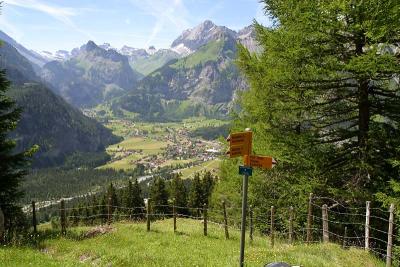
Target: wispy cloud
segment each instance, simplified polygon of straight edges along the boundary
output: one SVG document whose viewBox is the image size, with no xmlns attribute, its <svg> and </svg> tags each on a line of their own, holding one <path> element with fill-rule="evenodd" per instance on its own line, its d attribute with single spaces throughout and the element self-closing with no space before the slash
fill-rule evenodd
<svg viewBox="0 0 400 267">
<path fill-rule="evenodd" d="M 20 41 L 23 36 L 23 33 L 11 23 L 9 22 L 5 16 L 0 16 L 0 20 L 1 30 L 5 31 L 6 33 L 10 35 L 18 42 Z"/>
<path fill-rule="evenodd" d="M 146 43 L 150 45 L 153 41 L 165 27 L 172 25 L 176 30 L 182 31 L 190 26 L 189 20 L 190 18 L 189 13 L 182 0 L 173 0 L 173 2 L 162 0 L 130 0 L 133 4 L 152 16 L 156 19 L 150 35 Z"/>
<path fill-rule="evenodd" d="M 19 7 L 38 11 L 46 14 L 61 22 L 71 28 L 83 34 L 92 39 L 94 37 L 89 33 L 85 31 L 80 28 L 73 22 L 71 18 L 77 15 L 79 10 L 71 8 L 55 6 L 46 4 L 38 0 L 6 0 L 5 3 L 7 5 L 11 5 Z"/>
</svg>

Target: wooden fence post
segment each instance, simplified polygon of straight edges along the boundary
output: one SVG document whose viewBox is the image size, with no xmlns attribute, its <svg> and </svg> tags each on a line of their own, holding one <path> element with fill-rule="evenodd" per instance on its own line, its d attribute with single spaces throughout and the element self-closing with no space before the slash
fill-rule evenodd
<svg viewBox="0 0 400 267">
<path fill-rule="evenodd" d="M 347 235 L 347 226 L 345 226 L 344 230 L 343 245 L 342 244 L 343 249 L 346 248 L 347 244 L 346 245 Z"/>
<path fill-rule="evenodd" d="M 274 206 L 271 206 L 271 219 L 270 230 L 271 234 L 270 232 L 271 243 L 271 247 L 274 247 L 274 240 L 275 236 L 274 231 L 274 214 L 275 210 Z"/>
<path fill-rule="evenodd" d="M 369 250 L 369 240 L 370 220 L 370 201 L 366 201 L 366 212 L 365 229 L 365 249 L 368 250 Z"/>
<path fill-rule="evenodd" d="M 33 231 L 36 235 L 37 231 L 37 221 L 36 216 L 35 201 L 32 201 L 32 219 Z"/>
<path fill-rule="evenodd" d="M 110 225 L 111 223 L 111 215 L 112 211 L 111 210 L 112 200 L 111 195 L 108 199 L 107 208 L 107 224 Z"/>
<path fill-rule="evenodd" d="M 61 224 L 61 231 L 62 235 L 65 235 L 66 233 L 66 217 L 65 204 L 64 199 L 62 199 L 60 204 L 61 206 L 60 212 Z"/>
<path fill-rule="evenodd" d="M 227 216 L 226 207 L 225 201 L 222 201 L 223 210 L 224 220 L 225 236 L 226 239 L 229 239 L 228 224 Z"/>
<path fill-rule="evenodd" d="M 306 240 L 307 244 L 310 244 L 312 240 L 312 234 L 311 230 L 312 224 L 312 203 L 313 193 L 310 193 L 309 197 L 308 208 L 307 225 L 307 235 Z"/>
<path fill-rule="evenodd" d="M 147 199 L 146 215 L 147 227 L 147 231 L 150 231 L 150 211 L 151 209 L 150 198 Z"/>
<path fill-rule="evenodd" d="M 0 206 L 0 242 L 1 244 L 4 240 L 5 228 L 5 218 L 1 208 Z"/>
<path fill-rule="evenodd" d="M 322 211 L 323 229 L 323 241 L 324 243 L 328 243 L 329 241 L 329 236 L 328 219 L 328 208 L 326 204 L 325 203 L 322 207 Z"/>
<path fill-rule="evenodd" d="M 253 213 L 253 206 L 250 206 L 250 243 L 253 243 L 253 218 L 254 214 Z"/>
<path fill-rule="evenodd" d="M 204 226 L 204 236 L 207 236 L 207 207 L 205 203 L 203 205 L 203 218 L 204 222 L 203 220 Z"/>
<path fill-rule="evenodd" d="M 293 207 L 292 205 L 289 209 L 289 244 L 293 244 Z"/>
<path fill-rule="evenodd" d="M 389 218 L 388 237 L 387 249 L 386 262 L 386 267 L 391 267 L 392 265 L 392 252 L 393 232 L 394 214 L 394 204 L 392 204 L 391 203 L 389 212 L 390 212 Z"/>
<path fill-rule="evenodd" d="M 173 221 L 174 227 L 174 231 L 175 233 L 177 229 L 176 220 L 177 219 L 176 216 L 177 216 L 176 211 L 176 201 L 174 198 L 173 203 Z"/>
</svg>

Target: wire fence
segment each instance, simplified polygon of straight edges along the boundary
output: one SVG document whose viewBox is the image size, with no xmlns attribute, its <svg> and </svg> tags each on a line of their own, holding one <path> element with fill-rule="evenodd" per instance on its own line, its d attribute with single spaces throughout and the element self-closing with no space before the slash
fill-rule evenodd
<svg viewBox="0 0 400 267">
<path fill-rule="evenodd" d="M 291 244 L 300 243 L 308 243 L 333 242 L 341 245 L 343 249 L 354 248 L 364 249 L 386 260 L 387 266 L 392 266 L 394 241 L 400 240 L 400 236 L 395 234 L 397 226 L 394 220 L 394 207 L 393 203 L 388 211 L 376 207 L 372 207 L 368 201 L 364 207 L 351 207 L 330 198 L 314 196 L 310 194 L 307 210 L 297 210 L 292 207 L 273 207 L 269 210 L 264 207 L 249 207 L 246 223 L 246 228 L 251 241 L 256 230 L 263 236 L 269 236 L 272 247 L 276 238 Z M 130 207 L 109 204 L 80 207 L 66 207 L 62 199 L 58 211 L 60 220 L 61 232 L 65 234 L 68 228 L 81 224 L 91 225 L 108 224 L 121 220 L 146 221 L 148 231 L 150 231 L 152 222 L 161 219 L 174 218 L 174 232 L 177 228 L 177 218 L 186 218 L 200 221 L 204 226 L 204 235 L 207 235 L 207 224 L 212 224 L 225 231 L 225 237 L 229 239 L 229 231 L 241 229 L 241 208 L 233 206 L 225 207 L 225 202 L 219 206 L 206 207 L 208 206 L 196 207 L 180 206 L 172 204 L 154 205 L 148 204 L 144 206 Z M 31 212 L 35 218 L 35 208 L 33 203 Z M 33 218 L 34 228 L 36 232 L 36 222 Z"/>
</svg>

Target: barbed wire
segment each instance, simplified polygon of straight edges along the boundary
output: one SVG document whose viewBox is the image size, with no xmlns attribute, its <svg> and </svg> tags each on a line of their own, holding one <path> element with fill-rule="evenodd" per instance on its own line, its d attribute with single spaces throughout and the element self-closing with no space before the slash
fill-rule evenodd
<svg viewBox="0 0 400 267">
<path fill-rule="evenodd" d="M 221 228 L 226 228 L 238 231 L 241 227 L 241 207 L 230 205 L 225 208 L 221 205 L 195 207 L 170 204 L 159 204 L 151 205 L 149 210 L 148 205 L 144 206 L 132 207 L 106 204 L 104 205 L 95 205 L 59 208 L 54 211 L 68 212 L 67 221 L 81 220 L 85 221 L 92 220 L 96 218 L 100 218 L 104 221 L 113 222 L 126 218 L 144 220 L 148 217 L 151 221 L 159 219 L 172 218 L 172 217 L 197 220 L 201 223 L 208 223 Z M 360 227 L 365 228 L 366 207 L 349 207 L 329 197 L 321 197 L 315 196 L 310 203 L 313 209 L 311 214 L 303 209 L 292 208 L 292 222 L 293 227 L 290 232 L 293 239 L 305 241 L 306 233 L 310 231 L 313 239 L 320 237 L 315 240 L 309 240 L 310 243 L 321 243 L 323 233 L 327 233 L 332 240 L 337 242 L 341 240 L 345 248 L 355 247 L 364 249 L 364 244 L 365 236 L 363 231 L 359 236 L 360 231 Z M 378 214 L 370 214 L 369 217 L 375 223 L 367 226 L 372 233 L 380 233 L 376 236 L 370 235 L 369 238 L 371 247 L 368 250 L 381 256 L 386 257 L 384 253 L 383 245 L 388 245 L 387 241 L 382 239 L 382 235 L 389 235 L 387 229 L 377 228 L 375 225 L 388 224 L 390 219 L 381 217 L 389 212 L 380 208 L 370 207 L 370 211 L 379 211 Z M 247 207 L 246 229 L 252 228 L 253 232 L 257 230 L 264 235 L 270 233 L 271 217 L 269 207 Z M 285 207 L 281 208 L 275 206 L 275 234 L 279 237 L 287 237 L 289 234 L 288 226 L 289 220 L 289 208 Z M 322 218 L 322 213 L 317 212 L 323 210 L 324 207 L 315 202 L 315 200 L 326 200 L 335 204 L 328 208 L 328 218 Z M 339 230 L 341 226 L 350 226 L 349 235 L 345 234 Z M 311 216 L 312 227 L 305 226 L 307 216 Z M 320 228 L 324 221 L 334 226 L 331 228 Z M 82 210 L 90 210 L 87 215 L 82 214 Z M 227 224 L 225 224 L 224 217 L 224 213 L 227 213 Z M 399 239 L 399 235 L 391 234 L 393 238 Z M 77 211 L 81 214 L 70 214 L 73 210 Z M 277 211 L 284 211 L 281 215 L 277 215 Z M 98 210 L 99 214 L 92 214 Z M 392 226 L 397 227 L 394 221 Z M 107 208 L 109 212 L 105 212 Z"/>
</svg>

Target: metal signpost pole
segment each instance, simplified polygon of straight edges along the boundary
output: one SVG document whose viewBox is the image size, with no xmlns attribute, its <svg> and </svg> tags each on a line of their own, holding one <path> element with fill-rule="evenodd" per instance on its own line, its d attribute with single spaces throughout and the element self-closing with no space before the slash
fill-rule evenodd
<svg viewBox="0 0 400 267">
<path fill-rule="evenodd" d="M 243 187 L 242 206 L 242 213 L 241 228 L 241 232 L 240 251 L 240 266 L 243 267 L 244 265 L 244 254 L 245 240 L 246 220 L 247 201 L 248 181 L 248 176 L 247 172 L 244 176 L 243 181 Z"/>
<path fill-rule="evenodd" d="M 252 155 L 252 134 L 251 129 L 247 128 L 245 132 L 241 132 L 231 133 L 226 140 L 229 144 L 229 150 L 227 153 L 230 158 L 234 158 L 238 157 L 243 156 L 243 160 L 244 166 L 239 166 L 239 174 L 243 176 L 242 208 L 241 229 L 240 252 L 240 267 L 244 266 L 245 239 L 246 223 L 247 208 L 247 204 L 248 182 L 249 176 L 252 176 L 253 167 L 260 167 L 266 169 L 272 169 L 277 162 L 271 157 L 256 155 Z"/>
</svg>

